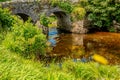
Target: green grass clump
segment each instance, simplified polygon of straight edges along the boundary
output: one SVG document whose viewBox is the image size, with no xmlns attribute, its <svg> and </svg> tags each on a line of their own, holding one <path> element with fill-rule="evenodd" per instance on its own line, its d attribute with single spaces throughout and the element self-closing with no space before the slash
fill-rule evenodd
<svg viewBox="0 0 120 80">
<path fill-rule="evenodd" d="M 14 53 L 12 53 L 6 49 L 2 47 L 0 47 L 0 80 L 97 80 L 95 79 L 100 80 L 119 80 L 120 78 L 120 68 L 118 66 L 100 65 L 96 63 L 83 63 L 79 62 L 75 63 L 70 60 L 66 61 L 62 63 L 62 68 L 59 67 L 58 64 L 50 64 L 50 66 L 46 67 L 43 63 L 36 61 L 34 61 L 30 59 L 26 59 L 22 57 L 18 54 Z"/>
<path fill-rule="evenodd" d="M 74 75 L 77 79 L 80 78 L 82 80 L 97 80 L 95 79 L 100 80 L 112 80 L 110 79 L 115 80 L 116 80 L 120 79 L 120 75 L 119 77 L 120 73 L 120 68 L 117 66 L 103 65 L 96 63 L 92 62 L 88 63 L 82 63 L 80 62 L 74 63 L 70 61 L 68 63 L 68 61 L 64 63 L 66 66 L 66 67 L 68 70 L 69 71 L 74 74 Z"/>
<path fill-rule="evenodd" d="M 74 78 L 69 76 L 72 76 L 69 74 L 67 74 L 59 70 L 59 71 L 51 69 L 52 68 L 43 67 L 45 66 L 41 63 L 37 61 L 35 62 L 36 61 L 26 59 L 22 57 L 18 54 L 14 53 L 12 53 L 4 48 L 0 48 L 0 80 L 64 80 L 64 79 L 68 80 L 72 80 Z"/>
<path fill-rule="evenodd" d="M 39 55 L 43 55 L 47 52 L 45 52 L 46 46 L 46 36 L 43 34 L 41 29 L 40 29 L 36 26 L 35 26 L 29 21 L 24 22 L 20 20 L 16 17 L 14 17 L 14 18 L 17 23 L 14 23 L 12 28 L 11 31 L 6 34 L 5 38 L 2 43 L 2 45 L 6 47 L 8 49 L 14 52 L 18 53 L 27 58 L 32 58 L 34 54 L 35 57 Z"/>
<path fill-rule="evenodd" d="M 10 1 L 12 0 L 0 0 L 0 2 Z"/>
</svg>

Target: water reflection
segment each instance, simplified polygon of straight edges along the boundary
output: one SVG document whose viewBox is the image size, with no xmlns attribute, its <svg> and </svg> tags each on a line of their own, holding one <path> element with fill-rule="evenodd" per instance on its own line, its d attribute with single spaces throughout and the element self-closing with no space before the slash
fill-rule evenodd
<svg viewBox="0 0 120 80">
<path fill-rule="evenodd" d="M 50 46 L 56 46 L 56 42 L 55 38 L 58 37 L 58 32 L 56 28 L 50 28 L 49 30 L 48 37 L 48 41 L 52 43 L 51 44 Z"/>
<path fill-rule="evenodd" d="M 108 60 L 110 64 L 119 64 L 120 62 L 120 34 L 118 33 L 99 32 L 98 33 L 90 34 L 83 34 L 85 35 L 79 34 L 65 34 L 63 33 L 58 35 L 58 31 L 55 29 L 50 29 L 49 38 L 50 43 L 51 41 L 51 46 L 53 46 L 53 50 L 47 54 L 51 55 L 62 56 L 66 57 L 70 57 L 76 59 L 80 59 L 84 61 L 89 61 L 89 58 L 95 54 L 100 54 L 98 55 L 102 56 Z"/>
</svg>

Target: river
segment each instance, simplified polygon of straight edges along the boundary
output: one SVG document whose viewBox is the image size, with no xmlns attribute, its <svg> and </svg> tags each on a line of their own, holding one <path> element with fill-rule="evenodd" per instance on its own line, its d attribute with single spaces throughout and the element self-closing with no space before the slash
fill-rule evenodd
<svg viewBox="0 0 120 80">
<path fill-rule="evenodd" d="M 101 32 L 99 32 L 88 34 L 78 34 L 66 33 L 62 33 L 58 31 L 57 30 L 56 28 L 52 28 L 50 29 L 49 30 L 49 34 L 48 34 L 49 36 L 48 40 L 51 44 L 51 46 L 52 50 L 48 53 L 46 54 L 53 56 L 58 56 L 64 58 L 81 59 L 83 59 L 84 58 L 87 62 L 91 56 L 95 54 L 97 54 L 104 57 L 105 58 L 109 61 L 109 64 L 120 64 L 120 33 Z"/>
</svg>

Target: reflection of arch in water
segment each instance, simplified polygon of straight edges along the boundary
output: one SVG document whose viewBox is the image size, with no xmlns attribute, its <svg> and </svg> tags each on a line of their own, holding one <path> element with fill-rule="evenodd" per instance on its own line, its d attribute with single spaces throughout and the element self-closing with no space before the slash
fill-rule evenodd
<svg viewBox="0 0 120 80">
<path fill-rule="evenodd" d="M 55 8 L 54 8 L 50 10 L 46 13 L 48 17 L 49 16 L 53 13 L 53 15 L 54 13 L 57 18 L 58 19 L 58 23 L 57 24 L 59 28 L 67 31 L 70 31 L 72 27 L 71 28 L 71 23 L 70 16 L 65 12 L 57 7 Z"/>
<path fill-rule="evenodd" d="M 32 23 L 33 21 L 29 15 L 22 13 L 17 13 L 16 15 L 20 16 L 20 17 L 24 22 L 27 21 L 30 17 Z"/>
</svg>

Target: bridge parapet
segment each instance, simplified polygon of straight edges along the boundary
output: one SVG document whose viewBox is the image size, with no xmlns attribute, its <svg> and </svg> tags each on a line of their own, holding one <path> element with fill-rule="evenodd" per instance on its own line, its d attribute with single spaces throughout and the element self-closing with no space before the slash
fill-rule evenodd
<svg viewBox="0 0 120 80">
<path fill-rule="evenodd" d="M 48 10 L 49 9 L 49 5 L 42 5 L 42 3 L 32 0 L 33 1 L 29 0 L 24 0 L 26 1 L 9 1 L 0 3 L 4 9 L 5 8 L 7 7 L 11 9 L 9 10 L 11 10 L 13 14 L 24 14 L 29 16 L 30 18 L 31 16 L 31 20 L 32 19 L 34 23 L 39 19 L 39 15 L 43 12 Z"/>
<path fill-rule="evenodd" d="M 12 12 L 12 14 L 19 15 L 24 21 L 28 20 L 28 16 L 29 17 L 31 18 L 33 23 L 36 24 L 34 23 L 39 22 L 40 16 L 42 13 L 46 13 L 47 17 L 48 16 L 53 13 L 57 17 L 58 21 L 57 24 L 59 28 L 65 31 L 76 33 L 84 33 L 85 31 L 83 27 L 83 24 L 80 23 L 82 22 L 78 22 L 74 24 L 73 23 L 72 21 L 71 23 L 70 15 L 68 14 L 63 10 L 58 7 L 53 7 L 49 4 L 45 2 L 48 0 L 42 0 L 38 1 L 34 0 L 11 0 L 13 1 L 2 2 L 0 3 L 4 9 L 5 8 L 8 7 Z M 78 26 L 81 25 L 82 25 L 82 26 Z"/>
</svg>

